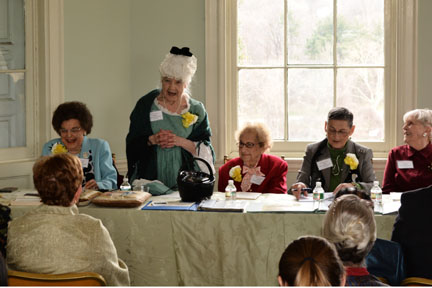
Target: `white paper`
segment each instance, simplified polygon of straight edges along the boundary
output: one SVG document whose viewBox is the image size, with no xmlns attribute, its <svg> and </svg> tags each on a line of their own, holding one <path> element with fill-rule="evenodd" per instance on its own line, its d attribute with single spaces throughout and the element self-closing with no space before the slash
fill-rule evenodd
<svg viewBox="0 0 432 288">
<path fill-rule="evenodd" d="M 237 199 L 250 200 L 254 200 L 260 197 L 261 193 L 255 192 L 236 192 L 236 197 Z"/>
<path fill-rule="evenodd" d="M 159 111 L 154 111 L 150 112 L 150 121 L 152 122 L 156 121 L 163 120 L 163 116 L 162 111 L 158 110 Z"/>
<path fill-rule="evenodd" d="M 89 159 L 84 158 L 80 158 L 81 163 L 83 168 L 87 168 L 89 163 Z"/>
<path fill-rule="evenodd" d="M 327 168 L 333 167 L 333 162 L 332 164 L 331 158 L 329 158 L 319 161 L 317 161 L 317 166 L 319 171 L 323 170 Z"/>
<path fill-rule="evenodd" d="M 314 207 L 313 202 L 285 201 L 287 202 L 256 202 L 252 201 L 247 207 L 247 212 L 314 212 Z"/>
<path fill-rule="evenodd" d="M 412 169 L 414 168 L 413 161 L 409 160 L 397 160 L 397 165 L 398 169 Z"/>
<path fill-rule="evenodd" d="M 199 206 L 200 209 L 205 210 L 213 210 L 224 211 L 222 210 L 231 211 L 244 211 L 249 202 L 245 200 L 223 200 L 213 199 L 209 199 L 201 202 Z"/>
<path fill-rule="evenodd" d="M 254 184 L 259 185 L 263 182 L 265 178 L 264 176 L 252 175 L 251 179 L 251 183 Z"/>
</svg>

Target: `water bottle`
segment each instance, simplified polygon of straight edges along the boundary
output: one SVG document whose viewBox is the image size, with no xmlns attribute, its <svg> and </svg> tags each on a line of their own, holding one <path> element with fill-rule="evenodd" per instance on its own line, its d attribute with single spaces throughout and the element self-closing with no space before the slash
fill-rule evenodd
<svg viewBox="0 0 432 288">
<path fill-rule="evenodd" d="M 131 186 L 129 182 L 128 183 L 128 178 L 125 176 L 121 185 L 120 186 L 120 190 L 123 191 L 131 191 Z"/>
<path fill-rule="evenodd" d="M 234 184 L 234 180 L 228 180 L 228 184 L 225 189 L 225 199 L 228 200 L 235 200 L 236 198 L 236 192 L 237 190 Z"/>
<path fill-rule="evenodd" d="M 379 185 L 379 181 L 374 181 L 373 184 L 373 186 L 371 190 L 371 198 L 375 204 L 381 205 L 382 203 L 382 191 Z"/>
<path fill-rule="evenodd" d="M 317 181 L 314 189 L 313 190 L 313 195 L 314 209 L 320 209 L 320 203 L 323 201 L 324 197 L 324 190 L 321 185 L 322 185 L 320 181 Z"/>
</svg>

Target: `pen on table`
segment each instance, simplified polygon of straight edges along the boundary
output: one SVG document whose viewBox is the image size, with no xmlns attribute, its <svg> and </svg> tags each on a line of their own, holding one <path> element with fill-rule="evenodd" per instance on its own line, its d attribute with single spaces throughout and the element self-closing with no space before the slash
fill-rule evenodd
<svg viewBox="0 0 432 288">
<path fill-rule="evenodd" d="M 152 205 L 165 205 L 168 203 L 166 202 L 152 202 Z"/>
<path fill-rule="evenodd" d="M 310 192 L 313 190 L 310 188 L 301 188 L 301 191 L 305 191 Z M 290 189 L 293 191 L 297 191 L 299 189 Z"/>
</svg>

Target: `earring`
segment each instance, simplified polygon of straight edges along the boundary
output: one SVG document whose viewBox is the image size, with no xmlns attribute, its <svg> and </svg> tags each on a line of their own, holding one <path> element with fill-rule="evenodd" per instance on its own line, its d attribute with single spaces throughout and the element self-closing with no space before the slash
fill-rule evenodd
<svg viewBox="0 0 432 288">
<path fill-rule="evenodd" d="M 427 133 L 423 133 L 423 137 L 426 137 L 427 135 Z"/>
</svg>

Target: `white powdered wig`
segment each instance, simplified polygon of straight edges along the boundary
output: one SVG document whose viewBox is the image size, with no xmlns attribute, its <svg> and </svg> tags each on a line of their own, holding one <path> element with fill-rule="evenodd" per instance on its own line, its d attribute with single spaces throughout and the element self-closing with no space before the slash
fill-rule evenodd
<svg viewBox="0 0 432 288">
<path fill-rule="evenodd" d="M 194 55 L 190 56 L 177 55 L 168 53 L 165 57 L 160 66 L 160 72 L 162 77 L 167 77 L 176 79 L 181 80 L 188 85 L 191 81 L 196 71 L 197 67 L 197 60 Z"/>
</svg>

